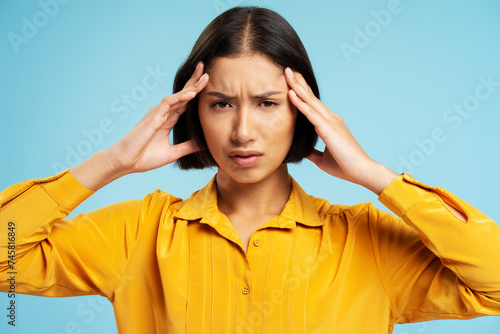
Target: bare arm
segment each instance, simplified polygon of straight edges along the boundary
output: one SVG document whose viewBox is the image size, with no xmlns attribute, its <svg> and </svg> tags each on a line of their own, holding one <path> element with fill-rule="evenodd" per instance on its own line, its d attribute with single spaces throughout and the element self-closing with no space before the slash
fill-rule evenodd
<svg viewBox="0 0 500 334">
<path fill-rule="evenodd" d="M 197 151 L 196 144 L 192 140 L 172 146 L 169 141 L 169 134 L 181 114 L 185 111 L 187 103 L 197 95 L 208 83 L 208 74 L 203 75 L 204 65 L 199 63 L 191 78 L 186 84 L 183 90 L 165 98 L 156 106 L 150 109 L 134 128 L 110 148 L 98 152 L 88 159 L 70 169 L 70 173 L 83 185 L 87 188 L 95 191 L 107 184 L 120 177 L 128 174 L 152 170 L 173 162 L 181 157 Z"/>
<path fill-rule="evenodd" d="M 371 159 L 356 140 L 345 124 L 341 116 L 331 111 L 318 99 L 314 95 L 302 75 L 287 68 L 285 75 L 291 89 L 289 95 L 292 102 L 311 122 L 314 126 L 318 135 L 326 144 L 325 152 L 321 152 L 316 150 L 307 158 L 328 174 L 363 186 L 379 196 L 382 192 L 398 175 L 387 167 Z M 467 220 L 464 214 L 447 203 L 446 204 L 455 215 L 463 221 Z"/>
</svg>

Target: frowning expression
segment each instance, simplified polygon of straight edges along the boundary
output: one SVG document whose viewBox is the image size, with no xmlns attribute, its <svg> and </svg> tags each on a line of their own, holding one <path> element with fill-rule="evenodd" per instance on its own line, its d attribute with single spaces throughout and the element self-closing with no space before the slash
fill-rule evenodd
<svg viewBox="0 0 500 334">
<path fill-rule="evenodd" d="M 225 173 L 234 180 L 243 183 L 258 182 L 272 174 L 281 166 L 292 144 L 296 115 L 296 108 L 288 98 L 288 87 L 282 67 L 277 65 L 261 54 L 255 54 L 236 57 L 222 57 L 215 60 L 207 71 L 210 80 L 199 96 L 199 117 L 208 148 L 219 168 L 218 173 Z"/>
</svg>

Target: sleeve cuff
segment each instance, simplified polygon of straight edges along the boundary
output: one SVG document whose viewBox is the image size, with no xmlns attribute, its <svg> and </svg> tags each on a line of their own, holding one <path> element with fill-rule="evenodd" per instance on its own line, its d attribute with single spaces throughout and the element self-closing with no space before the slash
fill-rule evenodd
<svg viewBox="0 0 500 334">
<path fill-rule="evenodd" d="M 432 187 L 417 181 L 411 176 L 409 174 L 403 173 L 394 179 L 383 191 L 378 198 L 381 203 L 382 203 L 393 212 L 400 217 L 403 217 L 407 211 L 416 200 L 427 193 L 427 191 L 432 190 Z"/>
<path fill-rule="evenodd" d="M 39 180 L 40 184 L 51 197 L 63 208 L 69 211 L 73 210 L 81 203 L 96 192 L 85 187 L 66 169 L 60 173 L 48 178 Z"/>
</svg>

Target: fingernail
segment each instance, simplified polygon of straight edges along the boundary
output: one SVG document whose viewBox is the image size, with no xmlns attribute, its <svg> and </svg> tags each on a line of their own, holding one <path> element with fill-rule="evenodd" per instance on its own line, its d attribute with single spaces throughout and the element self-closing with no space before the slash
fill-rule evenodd
<svg viewBox="0 0 500 334">
<path fill-rule="evenodd" d="M 294 74 L 292 70 L 290 69 L 292 68 L 287 67 L 286 70 L 291 77 L 294 78 Z"/>
<path fill-rule="evenodd" d="M 206 73 L 205 73 L 199 78 L 198 82 L 202 81 L 206 75 Z"/>
<path fill-rule="evenodd" d="M 201 61 L 197 63 L 195 70 L 196 71 L 200 68 L 201 64 Z"/>
</svg>

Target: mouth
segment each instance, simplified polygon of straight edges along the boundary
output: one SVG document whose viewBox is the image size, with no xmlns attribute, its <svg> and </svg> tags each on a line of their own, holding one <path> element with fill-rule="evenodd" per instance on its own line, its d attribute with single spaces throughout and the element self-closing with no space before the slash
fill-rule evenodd
<svg viewBox="0 0 500 334">
<path fill-rule="evenodd" d="M 229 156 L 233 162 L 237 165 L 241 167 L 251 167 L 256 165 L 262 156 L 263 154 L 259 152 L 255 151 L 234 151 L 230 152 Z"/>
</svg>

